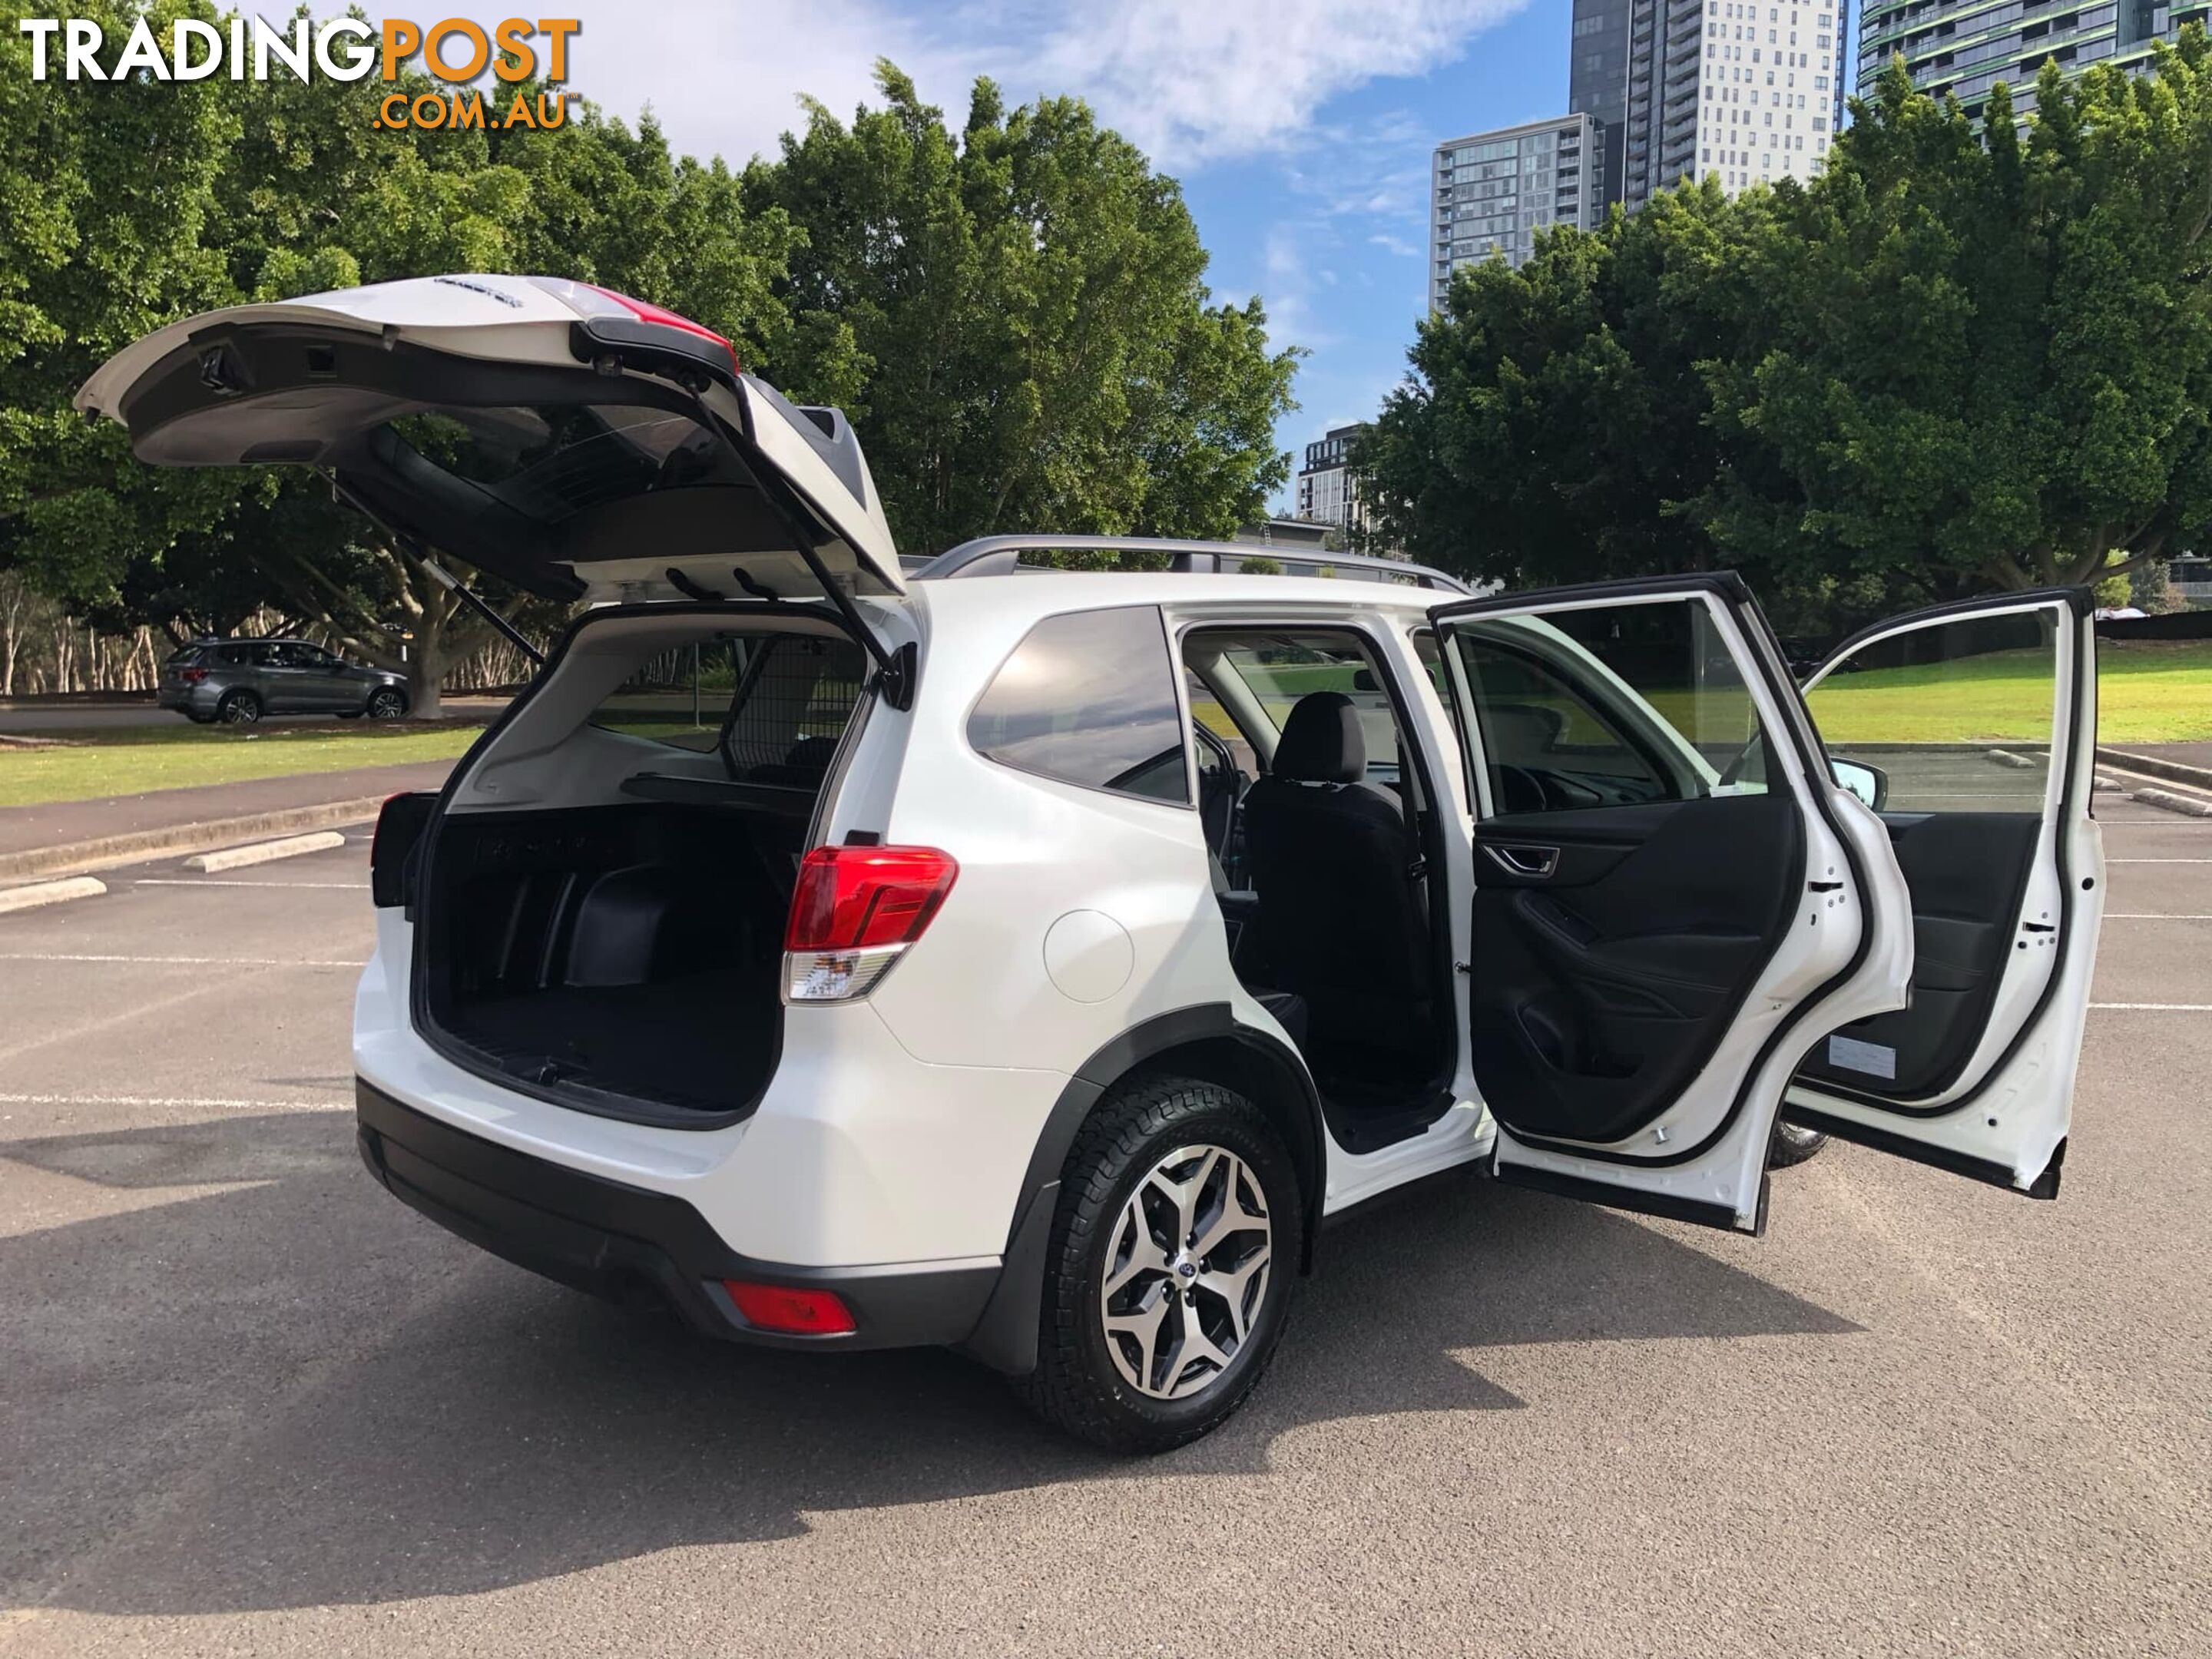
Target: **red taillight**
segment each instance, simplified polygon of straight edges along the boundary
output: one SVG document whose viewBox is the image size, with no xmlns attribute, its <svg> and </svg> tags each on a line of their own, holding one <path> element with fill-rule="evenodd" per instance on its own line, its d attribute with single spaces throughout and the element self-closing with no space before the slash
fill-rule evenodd
<svg viewBox="0 0 2212 1659">
<path fill-rule="evenodd" d="M 818 847 L 805 855 L 799 873 L 784 945 L 787 951 L 809 953 L 862 950 L 908 944 L 921 937 L 955 883 L 958 865 L 949 854 L 927 847 Z"/>
<path fill-rule="evenodd" d="M 851 1334 L 856 1328 L 851 1313 L 841 1298 L 830 1291 L 725 1279 L 724 1286 L 740 1316 L 750 1325 L 763 1330 L 792 1334 L 825 1335 Z"/>
<path fill-rule="evenodd" d="M 179 678 L 186 684 L 197 684 L 207 678 L 210 671 L 204 667 L 187 667 L 179 671 Z"/>
</svg>

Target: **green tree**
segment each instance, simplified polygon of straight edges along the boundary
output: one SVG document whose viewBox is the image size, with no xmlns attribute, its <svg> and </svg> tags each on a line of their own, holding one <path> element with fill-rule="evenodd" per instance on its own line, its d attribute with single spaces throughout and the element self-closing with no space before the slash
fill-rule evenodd
<svg viewBox="0 0 2212 1659">
<path fill-rule="evenodd" d="M 757 214 L 781 208 L 805 235 L 784 289 L 793 320 L 789 353 L 770 355 L 770 374 L 846 407 L 854 420 L 895 531 L 908 548 L 932 552 L 975 534 L 1030 530 L 1221 536 L 1259 514 L 1289 469 L 1273 441 L 1273 421 L 1289 406 L 1294 354 L 1267 350 L 1262 307 L 1213 304 L 1202 278 L 1207 260 L 1177 186 L 1076 100 L 1048 99 L 1008 112 L 992 82 L 979 80 L 957 138 L 895 67 L 878 64 L 883 106 L 860 109 L 848 126 L 816 104 L 803 134 L 786 137 L 781 158 L 748 169 L 745 199 Z"/>
<path fill-rule="evenodd" d="M 2046 68 L 2023 137 L 2000 88 L 1984 137 L 1952 101 L 1919 94 L 1893 66 L 1838 140 L 1821 178 L 1724 200 L 1711 184 L 1685 187 L 1592 234 L 1556 233 L 1520 272 L 1494 264 L 1464 273 L 1413 350 L 1413 380 L 1393 398 L 1358 460 L 1383 523 L 1419 557 L 1508 581 L 1547 581 L 1733 565 L 1752 577 L 1785 629 L 1824 629 L 1942 597 L 2121 576 L 2200 538 L 2212 511 L 2212 284 L 2206 282 L 2212 191 L 2212 60 L 2203 30 L 2193 27 L 2140 78 L 2101 66 L 2071 82 Z"/>
<path fill-rule="evenodd" d="M 30 40 L 16 26 L 38 9 L 0 0 L 0 567 L 13 568 L 48 594 L 79 600 L 114 598 L 116 575 L 136 554 L 221 507 L 232 486 L 202 474 L 155 474 L 133 465 L 118 429 L 84 422 L 70 406 L 75 390 L 104 358 L 139 334 L 226 297 L 222 265 L 205 244 L 216 177 L 240 130 L 227 83 L 65 81 L 54 62 L 45 82 L 33 82 Z M 137 7 L 92 3 L 73 13 L 99 21 L 118 55 Z M 176 16 L 212 16 L 200 4 L 159 3 L 146 12 L 164 36 Z"/>
</svg>

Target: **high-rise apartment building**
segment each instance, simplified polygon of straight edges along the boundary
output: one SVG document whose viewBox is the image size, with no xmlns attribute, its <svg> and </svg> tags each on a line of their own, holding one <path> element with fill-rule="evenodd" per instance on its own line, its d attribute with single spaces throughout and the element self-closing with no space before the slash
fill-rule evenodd
<svg viewBox="0 0 2212 1659">
<path fill-rule="evenodd" d="M 1820 171 L 1841 118 L 1848 0 L 1633 0 L 1626 121 L 1623 200 L 1632 211 L 1686 178 L 1717 177 L 1731 191 L 1787 178 L 1808 179 Z"/>
<path fill-rule="evenodd" d="M 1586 228 L 1595 223 L 1602 205 L 1591 193 L 1587 172 L 1595 151 L 1595 124 L 1587 113 L 1579 113 L 1450 140 L 1435 148 L 1432 168 L 1430 277 L 1431 307 L 1441 306 L 1455 268 L 1501 252 L 1510 264 L 1518 266 L 1532 253 L 1536 230 L 1561 223 Z"/>
<path fill-rule="evenodd" d="M 1590 116 L 1595 127 L 1593 155 L 1585 166 L 1585 191 L 1597 216 L 1607 204 L 1622 201 L 1632 23 L 1634 0 L 1573 0 L 1570 45 L 1569 111 Z"/>
<path fill-rule="evenodd" d="M 2069 73 L 2103 61 L 2135 70 L 2148 66 L 2155 41 L 2172 39 L 2185 22 L 2207 21 L 2212 0 L 2109 0 L 2051 3 L 2050 0 L 1865 0 L 1862 12 L 1856 77 L 1862 95 L 1870 93 L 1879 72 L 1900 53 L 1916 85 L 1934 94 L 1952 93 L 1978 120 L 1992 86 L 2002 80 L 2012 88 L 2016 115 L 2033 108 L 2033 83 L 2045 61 L 2054 59 Z"/>
</svg>

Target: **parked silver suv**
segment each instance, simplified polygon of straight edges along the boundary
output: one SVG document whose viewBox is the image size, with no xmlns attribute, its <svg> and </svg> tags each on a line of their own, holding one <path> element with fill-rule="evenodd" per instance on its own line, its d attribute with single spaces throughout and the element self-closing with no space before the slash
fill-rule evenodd
<svg viewBox="0 0 2212 1659">
<path fill-rule="evenodd" d="M 404 678 L 390 672 L 356 666 L 318 645 L 289 638 L 200 641 L 179 650 L 164 664 L 158 687 L 158 706 L 180 712 L 197 723 L 253 724 L 264 714 L 331 714 L 341 718 L 401 719 L 409 707 Z"/>
</svg>

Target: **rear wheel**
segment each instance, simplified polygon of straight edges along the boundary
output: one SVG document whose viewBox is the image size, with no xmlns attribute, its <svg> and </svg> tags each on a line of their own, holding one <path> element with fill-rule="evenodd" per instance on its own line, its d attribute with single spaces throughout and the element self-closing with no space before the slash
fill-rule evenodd
<svg viewBox="0 0 2212 1659">
<path fill-rule="evenodd" d="M 235 726 L 250 726 L 258 722 L 263 712 L 259 698 L 252 691 L 237 690 L 226 695 L 218 705 L 216 718 L 223 724 Z"/>
<path fill-rule="evenodd" d="M 384 721 L 397 720 L 404 715 L 407 707 L 406 696 L 394 687 L 380 687 L 372 693 L 368 701 L 365 712 L 371 720 Z"/>
<path fill-rule="evenodd" d="M 1804 1163 L 1818 1153 L 1827 1143 L 1829 1136 L 1825 1133 L 1778 1121 L 1771 1145 L 1768 1163 L 1770 1168 L 1788 1168 Z"/>
<path fill-rule="evenodd" d="M 1280 1337 L 1302 1246 L 1303 1213 L 1297 1182 L 1279 1134 L 1255 1103 L 1220 1086 L 1191 1079 L 1151 1079 L 1110 1095 L 1080 1131 L 1065 1168 L 1048 1257 L 1037 1370 L 1017 1384 L 1033 1410 L 1060 1428 L 1109 1450 L 1163 1451 L 1203 1436 L 1235 1412 L 1261 1378 Z"/>
</svg>

